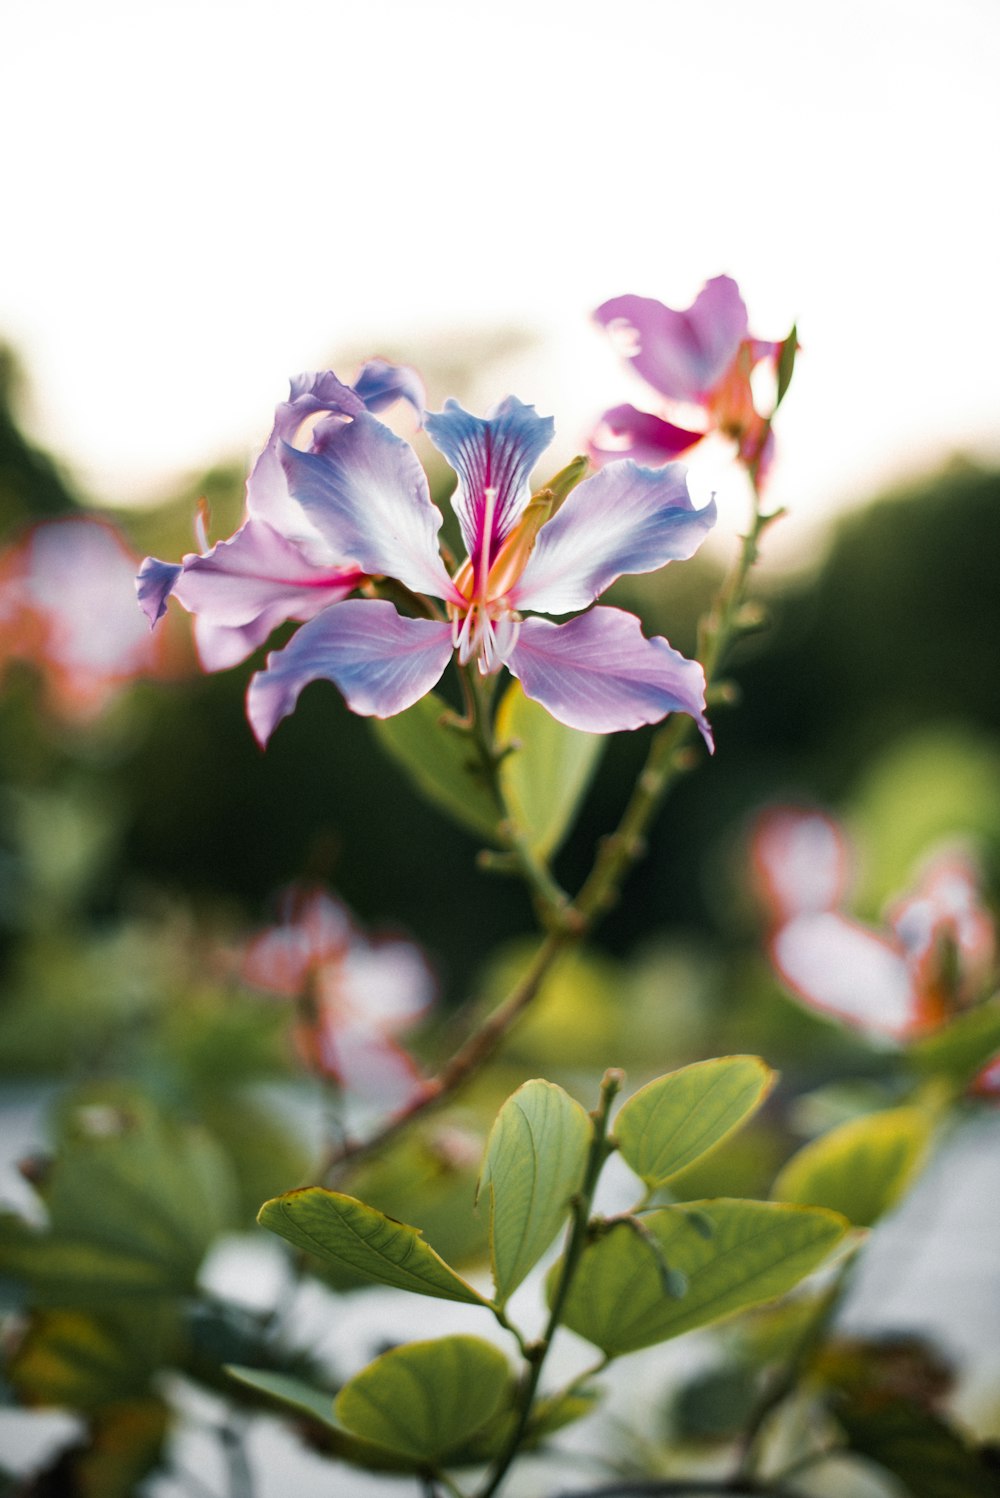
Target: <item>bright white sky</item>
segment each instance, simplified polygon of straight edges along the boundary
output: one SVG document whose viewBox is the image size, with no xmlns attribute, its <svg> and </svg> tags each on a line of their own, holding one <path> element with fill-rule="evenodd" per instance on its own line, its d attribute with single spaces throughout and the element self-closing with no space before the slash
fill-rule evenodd
<svg viewBox="0 0 1000 1498">
<path fill-rule="evenodd" d="M 506 324 L 544 335 L 541 350 L 485 372 L 475 395 L 484 406 L 510 390 L 555 416 L 566 455 L 604 406 L 644 395 L 586 320 L 594 305 L 627 291 L 685 306 L 706 277 L 726 270 L 741 282 L 757 333 L 780 337 L 797 317 L 805 354 L 783 419 L 773 493 L 806 521 L 957 450 L 1000 456 L 1000 292 L 996 163 L 1000 155 L 1000 7 L 992 0 L 753 0 L 570 0 L 300 0 L 284 4 L 245 0 L 7 0 L 0 68 L 6 219 L 0 234 L 0 330 L 25 357 L 33 386 L 32 431 L 73 465 L 100 498 L 118 502 L 169 492 L 181 472 L 254 448 L 291 373 L 328 364 L 341 350 L 409 355 Z"/>
</svg>

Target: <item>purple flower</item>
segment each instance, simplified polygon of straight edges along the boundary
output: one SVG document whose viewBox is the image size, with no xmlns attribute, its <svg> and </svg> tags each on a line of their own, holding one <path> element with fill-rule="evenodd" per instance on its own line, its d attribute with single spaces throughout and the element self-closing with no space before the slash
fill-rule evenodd
<svg viewBox="0 0 1000 1498">
<path fill-rule="evenodd" d="M 201 662 L 207 670 L 217 670 L 239 663 L 261 645 L 278 625 L 289 620 L 307 621 L 354 591 L 366 576 L 349 557 L 329 545 L 290 494 L 279 456 L 279 445 L 298 443 L 314 448 L 365 411 L 379 411 L 400 398 L 408 400 L 419 416 L 423 408 L 423 387 L 414 370 L 375 358 L 363 366 L 352 388 L 341 383 L 332 372 L 300 375 L 292 381 L 289 399 L 277 407 L 273 430 L 247 481 L 245 520 L 233 536 L 173 564 L 150 557 L 144 561 L 136 583 L 140 605 L 153 626 L 162 616 L 172 595 L 195 616 L 195 636 Z"/>
<path fill-rule="evenodd" d="M 761 360 L 776 357 L 780 345 L 750 337 L 746 309 L 735 280 L 721 275 L 708 281 L 688 309 L 676 311 L 653 299 L 627 295 L 605 302 L 593 315 L 638 374 L 667 402 L 700 409 L 705 425 L 702 430 L 692 430 L 625 403 L 605 412 L 591 442 L 591 455 L 600 463 L 627 454 L 646 462 L 661 463 L 674 459 L 714 429 L 737 441 L 743 460 L 760 459 L 760 449 L 769 439 L 766 423 L 755 409 L 749 376 Z"/>
<path fill-rule="evenodd" d="M 531 501 L 530 471 L 552 438 L 552 421 L 510 396 L 482 420 L 452 401 L 425 422 L 427 433 L 459 476 L 453 501 L 468 557 L 450 577 L 437 547 L 442 516 L 431 500 L 425 475 L 412 449 L 366 410 L 344 423 L 319 423 L 308 452 L 279 441 L 278 450 L 290 493 L 334 555 L 351 558 L 363 574 L 393 578 L 417 595 L 442 601 L 427 608 L 434 617 L 404 617 L 385 599 L 351 599 L 312 617 L 283 650 L 273 653 L 250 683 L 247 715 L 263 744 L 313 679 L 331 679 L 358 714 L 389 717 L 410 707 L 434 686 L 455 650 L 463 666 L 474 660 L 485 675 L 506 666 L 528 694 L 570 727 L 604 733 L 658 721 L 673 710 L 691 714 L 709 744 L 702 667 L 675 652 L 663 637 L 644 638 L 638 618 L 617 609 L 589 605 L 622 574 L 648 572 L 694 553 L 715 521 L 714 503 L 695 511 L 680 466 L 646 470 L 629 461 L 611 465 L 574 488 L 556 513 L 545 491 Z M 524 612 L 577 615 L 560 626 Z"/>
</svg>

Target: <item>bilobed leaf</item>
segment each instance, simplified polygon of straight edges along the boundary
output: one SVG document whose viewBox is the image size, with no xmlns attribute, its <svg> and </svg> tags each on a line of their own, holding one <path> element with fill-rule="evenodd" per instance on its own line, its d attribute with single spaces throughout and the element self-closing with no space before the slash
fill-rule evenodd
<svg viewBox="0 0 1000 1498">
<path fill-rule="evenodd" d="M 552 1242 L 566 1218 L 572 1196 L 581 1188 L 593 1129 L 587 1112 L 559 1086 L 537 1078 L 524 1084 L 503 1104 L 490 1133 L 479 1191 L 486 1194 L 489 1203 L 491 1257 L 498 1301 L 503 1304 Z"/>
<path fill-rule="evenodd" d="M 26 1297 L 32 1305 L 86 1308 L 117 1305 L 123 1297 L 161 1297 L 191 1290 L 203 1256 L 217 1234 L 236 1225 L 236 1188 L 230 1164 L 213 1140 L 200 1129 L 181 1126 L 164 1117 L 141 1095 L 125 1087 L 91 1087 L 74 1094 L 62 1107 L 54 1162 L 42 1188 L 49 1221 L 41 1230 L 8 1215 L 0 1221 L 0 1275 L 13 1277 L 26 1285 Z"/>
<path fill-rule="evenodd" d="M 718 1199 L 662 1209 L 642 1216 L 643 1228 L 656 1239 L 656 1248 L 622 1221 L 614 1224 L 585 1249 L 564 1308 L 563 1323 L 613 1357 L 649 1346 L 784 1294 L 820 1263 L 849 1227 L 843 1217 L 829 1211 L 751 1201 Z M 664 1294 L 663 1262 L 687 1280 L 686 1294 L 676 1300 Z M 698 1225 L 712 1228 L 707 1237 Z"/>
<path fill-rule="evenodd" d="M 450 711 L 446 702 L 434 693 L 430 693 L 405 712 L 384 720 L 372 719 L 373 729 L 382 747 L 405 771 L 425 797 L 469 830 L 492 841 L 497 841 L 497 808 L 476 761 L 475 752 L 468 738 L 443 723 L 442 719 Z"/>
<path fill-rule="evenodd" d="M 395 1452 L 350 1433 L 335 1416 L 332 1395 L 291 1375 L 230 1364 L 225 1370 L 233 1378 L 278 1404 L 299 1414 L 305 1414 L 322 1425 L 328 1433 L 328 1444 L 333 1454 L 357 1466 L 374 1471 L 415 1471 L 417 1464 Z"/>
<path fill-rule="evenodd" d="M 899 1400 L 872 1408 L 847 1403 L 836 1410 L 851 1449 L 893 1474 L 912 1498 L 997 1498 L 997 1477 L 954 1428 L 924 1406 Z"/>
<path fill-rule="evenodd" d="M 869 1226 L 895 1204 L 923 1163 L 931 1139 L 932 1121 L 925 1111 L 912 1107 L 900 1107 L 854 1118 L 805 1145 L 786 1163 L 774 1183 L 771 1196 L 779 1200 L 829 1207 L 844 1214 L 855 1226 Z"/>
<path fill-rule="evenodd" d="M 650 1187 L 658 1187 L 712 1149 L 736 1129 L 760 1104 L 773 1086 L 775 1074 L 759 1057 L 732 1056 L 696 1063 L 654 1080 L 628 1099 L 619 1112 L 614 1124 L 614 1135 L 623 1158 Z"/>
<path fill-rule="evenodd" d="M 437 1463 L 463 1444 L 496 1415 L 510 1388 L 510 1372 L 504 1355 L 490 1343 L 471 1336 L 454 1336 L 405 1344 L 386 1352 L 344 1385 L 335 1402 L 335 1415 L 354 1435 L 420 1462 Z"/>
<path fill-rule="evenodd" d="M 556 851 L 570 827 L 578 805 L 589 784 L 606 741 L 606 735 L 586 733 L 558 722 L 541 705 L 526 697 L 518 682 L 514 681 L 504 695 L 497 714 L 496 725 L 499 740 L 518 746 L 501 761 L 500 776 L 509 810 L 535 852 L 544 857 Z"/>
<path fill-rule="evenodd" d="M 346 1267 L 373 1281 L 433 1297 L 478 1304 L 488 1303 L 435 1252 L 416 1229 L 396 1221 L 352 1197 L 317 1187 L 310 1187 L 285 1194 L 263 1204 L 257 1221 L 298 1247 L 336 1266 Z"/>
</svg>

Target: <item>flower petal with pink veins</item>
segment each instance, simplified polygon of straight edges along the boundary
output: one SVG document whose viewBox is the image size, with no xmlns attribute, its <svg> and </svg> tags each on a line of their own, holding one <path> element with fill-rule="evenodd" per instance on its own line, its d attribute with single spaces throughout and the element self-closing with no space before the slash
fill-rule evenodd
<svg viewBox="0 0 1000 1498">
<path fill-rule="evenodd" d="M 293 710 L 304 687 L 314 680 L 327 679 L 339 687 L 352 711 L 363 716 L 390 717 L 406 709 L 427 693 L 438 681 L 453 651 L 450 624 L 401 616 L 386 600 L 353 599 L 337 605 L 302 626 L 286 647 L 267 656 L 266 667 L 252 677 L 247 694 L 247 714 L 258 741 L 264 746 L 277 724 Z"/>
<path fill-rule="evenodd" d="M 367 574 L 391 576 L 417 592 L 449 600 L 456 593 L 438 553 L 438 535 L 443 517 L 430 498 L 426 477 L 412 448 L 375 418 L 362 413 L 314 451 L 301 452 L 285 443 L 281 448 L 281 459 L 292 495 L 337 555 L 352 558 Z"/>
<path fill-rule="evenodd" d="M 631 729 L 660 720 L 674 710 L 692 715 L 711 749 L 711 733 L 704 715 L 704 676 L 701 666 L 677 653 L 663 637 L 644 638 L 638 618 L 615 608 L 598 607 L 559 626 L 541 618 L 525 619 L 507 664 L 528 696 L 540 702 L 557 720 L 583 731 L 606 733 Z"/>
<path fill-rule="evenodd" d="M 641 468 L 629 460 L 609 465 L 573 489 L 558 512 L 542 527 L 521 578 L 511 590 L 510 599 L 515 607 L 560 614 L 585 608 L 622 574 L 649 573 L 674 560 L 689 559 L 697 550 L 717 519 L 714 501 L 696 511 L 688 493 L 684 465 L 674 464 L 660 468 Z"/>
</svg>

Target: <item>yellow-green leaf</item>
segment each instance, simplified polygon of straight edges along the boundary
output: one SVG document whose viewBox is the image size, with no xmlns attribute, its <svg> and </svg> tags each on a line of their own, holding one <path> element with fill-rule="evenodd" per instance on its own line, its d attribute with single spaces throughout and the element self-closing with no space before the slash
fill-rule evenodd
<svg viewBox="0 0 1000 1498">
<path fill-rule="evenodd" d="M 404 712 L 384 720 L 372 719 L 373 730 L 382 747 L 403 769 L 425 797 L 469 830 L 492 841 L 497 841 L 497 808 L 469 739 L 442 722 L 449 711 L 447 703 L 432 692 Z"/>
<path fill-rule="evenodd" d="M 614 1136 L 624 1160 L 651 1187 L 658 1187 L 721 1143 L 757 1108 L 773 1086 L 775 1074 L 761 1059 L 751 1056 L 729 1056 L 692 1064 L 652 1081 L 626 1101 L 614 1122 Z"/>
<path fill-rule="evenodd" d="M 191 1291 L 203 1256 L 216 1235 L 236 1225 L 236 1189 L 231 1166 L 215 1142 L 202 1130 L 173 1123 L 134 1090 L 116 1085 L 84 1088 L 67 1099 L 61 1110 L 54 1163 L 42 1189 L 48 1216 L 46 1228 L 37 1228 L 9 1215 L 0 1219 L 0 1273 L 24 1282 L 30 1304 L 71 1308 L 114 1306 L 124 1297 L 159 1297 Z"/>
<path fill-rule="evenodd" d="M 334 1455 L 357 1466 L 374 1471 L 415 1471 L 417 1464 L 399 1454 L 349 1433 L 335 1415 L 332 1395 L 288 1374 L 229 1364 L 225 1371 L 232 1377 L 277 1404 L 309 1417 L 323 1426 L 327 1433 L 327 1444 Z"/>
<path fill-rule="evenodd" d="M 433 1297 L 478 1304 L 488 1303 L 435 1252 L 416 1229 L 396 1221 L 352 1197 L 313 1186 L 282 1195 L 263 1204 L 257 1221 L 298 1247 L 338 1267 L 349 1268 L 369 1280 Z"/>
<path fill-rule="evenodd" d="M 870 1226 L 897 1201 L 924 1162 L 932 1132 L 932 1121 L 926 1112 L 914 1107 L 900 1107 L 854 1118 L 805 1145 L 786 1163 L 773 1185 L 772 1196 L 778 1200 L 826 1206 L 842 1213 L 857 1226 Z"/>
<path fill-rule="evenodd" d="M 433 1464 L 442 1461 L 496 1415 L 510 1387 L 510 1373 L 504 1355 L 490 1343 L 472 1336 L 454 1336 L 405 1344 L 378 1357 L 343 1387 L 335 1402 L 335 1414 L 347 1429 L 360 1437 L 415 1460 Z"/>
<path fill-rule="evenodd" d="M 718 1199 L 662 1209 L 642 1216 L 643 1229 L 655 1240 L 654 1244 L 619 1220 L 585 1249 L 565 1304 L 563 1320 L 568 1327 L 613 1357 L 649 1346 L 784 1294 L 820 1263 L 848 1229 L 844 1218 L 826 1210 L 751 1201 Z M 664 1294 L 664 1265 L 686 1281 L 686 1292 L 678 1299 Z"/>
<path fill-rule="evenodd" d="M 489 1204 L 491 1258 L 498 1301 L 503 1304 L 549 1246 L 567 1217 L 572 1196 L 581 1188 L 593 1131 L 591 1121 L 583 1107 L 555 1084 L 537 1079 L 525 1083 L 503 1105 L 490 1132 L 479 1192 L 486 1192 Z"/>
<path fill-rule="evenodd" d="M 578 805 L 589 784 L 606 741 L 606 735 L 586 733 L 558 722 L 541 705 L 526 697 L 516 680 L 503 696 L 495 721 L 500 741 L 518 746 L 501 761 L 500 776 L 505 798 L 513 818 L 535 852 L 544 858 L 557 850 L 568 830 Z"/>
</svg>

